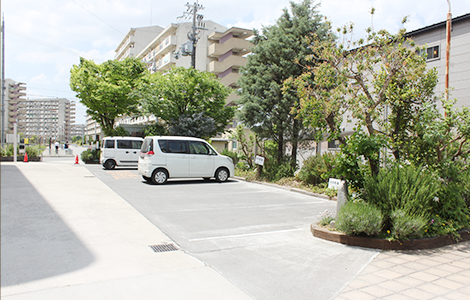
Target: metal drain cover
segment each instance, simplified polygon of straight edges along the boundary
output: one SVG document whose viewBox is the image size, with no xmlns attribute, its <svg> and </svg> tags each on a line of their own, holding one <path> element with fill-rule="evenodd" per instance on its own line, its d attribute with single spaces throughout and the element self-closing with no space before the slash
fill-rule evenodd
<svg viewBox="0 0 470 300">
<path fill-rule="evenodd" d="M 150 245 L 149 247 L 155 252 L 165 252 L 176 251 L 179 249 L 173 244 L 162 244 L 158 245 Z"/>
</svg>

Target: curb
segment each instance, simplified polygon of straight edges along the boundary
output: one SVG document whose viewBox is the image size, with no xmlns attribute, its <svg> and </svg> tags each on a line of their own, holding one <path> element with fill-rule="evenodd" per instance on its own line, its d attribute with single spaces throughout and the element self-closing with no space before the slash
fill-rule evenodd
<svg viewBox="0 0 470 300">
<path fill-rule="evenodd" d="M 310 229 L 314 237 L 351 246 L 356 246 L 360 247 L 387 250 L 420 250 L 437 248 L 470 240 L 470 229 L 464 229 L 457 232 L 461 236 L 460 240 L 456 241 L 452 235 L 441 236 L 432 238 L 414 239 L 402 241 L 389 241 L 386 239 L 373 238 L 369 237 L 351 236 L 335 231 L 331 231 L 325 228 L 322 228 L 315 224 L 311 224 Z"/>
<path fill-rule="evenodd" d="M 247 180 L 246 178 L 242 177 L 234 176 L 235 179 L 258 184 L 270 186 L 276 188 L 283 189 L 289 191 L 298 193 L 323 199 L 333 201 L 337 201 L 337 197 L 330 197 L 326 195 L 320 194 L 315 193 L 304 190 L 297 188 L 290 187 L 278 185 L 273 183 L 264 182 L 252 180 Z"/>
</svg>

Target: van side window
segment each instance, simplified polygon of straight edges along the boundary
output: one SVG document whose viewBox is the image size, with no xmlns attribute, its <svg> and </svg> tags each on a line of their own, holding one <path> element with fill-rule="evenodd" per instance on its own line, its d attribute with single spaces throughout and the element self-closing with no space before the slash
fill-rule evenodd
<svg viewBox="0 0 470 300">
<path fill-rule="evenodd" d="M 162 153 L 166 153 L 167 151 L 167 141 L 165 140 L 159 140 L 158 143 L 162 152 Z"/>
<path fill-rule="evenodd" d="M 114 140 L 105 140 L 105 143 L 104 148 L 114 148 Z"/>
<path fill-rule="evenodd" d="M 184 141 L 168 141 L 168 147 L 169 153 L 187 153 L 187 146 L 186 148 L 187 143 Z"/>
<path fill-rule="evenodd" d="M 141 149 L 142 145 L 143 142 L 141 141 L 131 141 L 132 143 L 132 149 Z"/>
<path fill-rule="evenodd" d="M 131 146 L 131 141 L 129 140 L 117 140 L 117 148 L 120 149 L 129 149 L 133 148 Z"/>
<path fill-rule="evenodd" d="M 196 142 L 190 141 L 189 143 L 190 153 L 193 154 L 208 155 L 210 154 L 209 150 L 205 144 L 201 142 Z"/>
</svg>

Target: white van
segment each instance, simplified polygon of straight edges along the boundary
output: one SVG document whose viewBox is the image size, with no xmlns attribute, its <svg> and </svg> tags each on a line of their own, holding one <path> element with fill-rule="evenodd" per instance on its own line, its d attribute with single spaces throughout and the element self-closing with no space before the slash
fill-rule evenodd
<svg viewBox="0 0 470 300">
<path fill-rule="evenodd" d="M 113 169 L 117 166 L 136 167 L 138 163 L 139 153 L 143 142 L 143 138 L 135 137 L 105 137 L 102 141 L 102 145 L 100 157 L 100 162 L 104 168 L 109 170 Z"/>
<path fill-rule="evenodd" d="M 234 176 L 234 167 L 232 159 L 226 156 L 221 155 L 202 139 L 189 137 L 175 136 L 149 136 L 144 139 L 139 158 L 138 167 L 138 171 L 146 181 L 158 184 L 164 184 L 168 178 L 194 178 L 201 177 L 208 181 L 213 177 L 220 182 L 224 182 L 230 177 Z"/>
</svg>

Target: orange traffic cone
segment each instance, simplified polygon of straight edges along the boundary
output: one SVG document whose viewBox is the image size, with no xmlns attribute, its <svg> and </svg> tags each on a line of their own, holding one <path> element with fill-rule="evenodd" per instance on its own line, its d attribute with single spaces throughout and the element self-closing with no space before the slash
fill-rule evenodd
<svg viewBox="0 0 470 300">
<path fill-rule="evenodd" d="M 27 153 L 25 153 L 24 160 L 25 164 L 26 163 L 28 162 L 28 158 Z"/>
<path fill-rule="evenodd" d="M 75 164 L 79 164 L 79 160 L 78 155 L 76 155 Z"/>
</svg>

